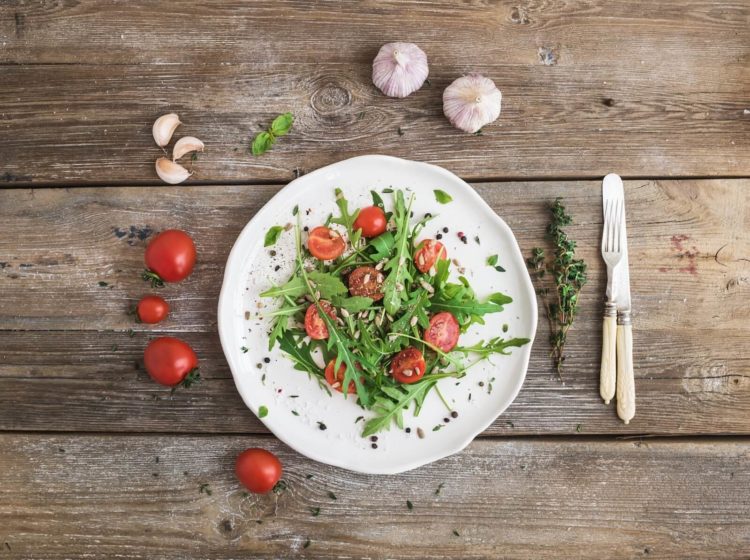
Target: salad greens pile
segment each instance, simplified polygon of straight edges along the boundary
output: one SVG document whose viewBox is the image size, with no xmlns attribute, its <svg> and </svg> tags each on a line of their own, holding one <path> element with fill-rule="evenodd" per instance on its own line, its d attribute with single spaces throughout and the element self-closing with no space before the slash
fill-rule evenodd
<svg viewBox="0 0 750 560">
<path fill-rule="evenodd" d="M 278 300 L 281 306 L 266 315 L 273 318 L 269 338 L 269 350 L 278 345 L 294 363 L 294 367 L 314 378 L 330 396 L 331 392 L 323 370 L 313 357 L 318 350 L 326 362 L 335 361 L 334 372 L 345 366 L 342 388 L 354 384 L 358 405 L 375 413 L 364 425 L 362 437 L 389 429 L 394 423 L 403 430 L 403 412 L 411 408 L 418 414 L 428 394 L 434 389 L 445 403 L 436 385 L 441 378 L 463 378 L 471 366 L 496 354 L 508 354 L 510 348 L 526 345 L 530 339 L 494 337 L 471 346 L 456 345 L 449 353 L 423 341 L 423 333 L 430 325 L 430 316 L 438 312 L 450 312 L 456 320 L 462 334 L 473 324 L 484 324 L 484 315 L 501 312 L 513 299 L 502 293 L 494 293 L 482 300 L 478 299 L 466 278 L 460 275 L 457 282 L 449 281 L 450 261 L 446 258 L 439 259 L 428 272 L 422 273 L 416 265 L 413 254 L 419 245 L 417 240 L 432 216 L 428 214 L 412 223 L 413 193 L 407 197 L 403 191 L 386 189 L 382 192 L 393 195 L 392 211 L 387 212 L 381 195 L 372 190 L 373 204 L 383 210 L 389 226 L 384 233 L 369 239 L 362 237 L 362 230 L 353 228 L 360 210 L 352 211 L 341 190 L 335 189 L 339 216 L 330 216 L 324 225 L 336 224 L 343 237 L 348 240 L 346 252 L 334 260 L 327 261 L 314 259 L 305 245 L 298 210 L 295 230 L 296 248 L 294 270 L 288 281 L 263 292 L 261 296 Z M 393 357 L 407 347 L 414 347 L 423 354 L 426 368 L 422 377 L 416 382 L 400 383 L 390 374 Z M 360 295 L 351 295 L 347 283 L 348 273 L 360 266 L 376 267 L 382 274 L 382 299 L 377 301 Z M 303 325 L 305 314 L 311 305 L 315 306 L 330 335 L 324 340 L 310 339 Z M 333 309 L 331 317 L 320 302 L 329 302 Z"/>
</svg>

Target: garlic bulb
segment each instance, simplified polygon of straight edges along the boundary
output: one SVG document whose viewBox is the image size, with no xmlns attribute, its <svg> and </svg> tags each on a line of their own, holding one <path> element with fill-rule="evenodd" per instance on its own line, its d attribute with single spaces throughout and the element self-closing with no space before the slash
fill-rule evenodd
<svg viewBox="0 0 750 560">
<path fill-rule="evenodd" d="M 186 169 L 180 165 L 165 157 L 157 158 L 155 165 L 156 172 L 160 179 L 169 184 L 178 184 L 184 181 L 190 177 L 191 173 Z"/>
<path fill-rule="evenodd" d="M 427 78 L 429 72 L 426 54 L 416 44 L 396 42 L 383 45 L 375 58 L 373 62 L 372 81 L 386 96 L 402 98 L 407 96 L 420 88 Z"/>
<path fill-rule="evenodd" d="M 173 150 L 173 161 L 179 159 L 187 153 L 199 151 L 200 152 L 204 152 L 204 143 L 197 138 L 190 136 L 180 138 L 175 144 Z"/>
<path fill-rule="evenodd" d="M 456 80 L 446 88 L 443 94 L 443 111 L 453 126 L 469 133 L 476 133 L 484 126 L 494 121 L 499 117 L 501 110 L 501 93 L 497 88 L 492 80 L 478 74 L 470 74 Z"/>
<path fill-rule="evenodd" d="M 169 113 L 161 116 L 155 121 L 152 127 L 152 134 L 158 146 L 163 147 L 168 144 L 175 130 L 181 123 L 177 114 L 173 113 Z"/>
</svg>

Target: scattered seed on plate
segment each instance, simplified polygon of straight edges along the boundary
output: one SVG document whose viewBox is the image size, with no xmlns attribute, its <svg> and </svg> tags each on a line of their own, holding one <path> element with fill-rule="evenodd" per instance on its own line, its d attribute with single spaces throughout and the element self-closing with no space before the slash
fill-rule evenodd
<svg viewBox="0 0 750 560">
<path fill-rule="evenodd" d="M 417 430 L 417 434 L 420 439 L 423 439 L 425 436 L 424 431 L 421 429 L 423 428 L 418 427 Z"/>
</svg>

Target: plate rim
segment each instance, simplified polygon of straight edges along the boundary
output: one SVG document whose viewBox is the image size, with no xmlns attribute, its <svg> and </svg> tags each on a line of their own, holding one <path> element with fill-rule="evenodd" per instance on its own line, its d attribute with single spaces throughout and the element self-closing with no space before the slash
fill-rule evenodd
<svg viewBox="0 0 750 560">
<path fill-rule="evenodd" d="M 471 185 L 447 169 L 433 164 L 386 155 L 368 154 L 345 159 L 325 166 L 294 179 L 284 186 L 255 213 L 240 231 L 226 260 L 217 307 L 217 325 L 222 350 L 230 370 L 235 386 L 245 405 L 264 425 L 273 435 L 289 447 L 304 456 L 321 463 L 364 474 L 397 474 L 411 470 L 461 452 L 492 424 L 516 399 L 525 381 L 538 325 L 538 307 L 534 287 L 525 265 L 521 249 L 511 228 L 476 191 Z M 247 393 L 239 383 L 240 367 L 235 361 L 227 330 L 231 321 L 224 314 L 230 312 L 230 292 L 232 282 L 227 271 L 237 267 L 240 249 L 247 241 L 255 222 L 276 199 L 280 199 L 288 192 L 319 176 L 323 176 L 333 168 L 358 161 L 377 161 L 394 165 L 405 165 L 427 169 L 460 184 L 465 190 L 466 194 L 483 207 L 500 228 L 504 229 L 513 242 L 514 258 L 519 257 L 526 274 L 522 275 L 524 286 L 530 295 L 529 299 L 532 305 L 530 341 L 524 349 L 521 365 L 522 372 L 505 407 L 499 409 L 490 420 L 449 448 L 439 449 L 414 460 L 388 468 L 369 468 L 348 463 L 344 460 L 331 459 L 317 452 L 301 449 L 275 430 L 255 412 Z"/>
</svg>

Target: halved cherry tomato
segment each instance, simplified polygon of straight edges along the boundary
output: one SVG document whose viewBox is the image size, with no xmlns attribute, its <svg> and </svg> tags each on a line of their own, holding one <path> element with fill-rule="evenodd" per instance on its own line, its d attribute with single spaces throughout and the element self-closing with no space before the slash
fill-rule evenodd
<svg viewBox="0 0 750 560">
<path fill-rule="evenodd" d="M 438 259 L 447 259 L 447 252 L 443 244 L 438 241 L 431 239 L 425 239 L 418 246 L 414 256 L 415 265 L 420 272 L 427 273 L 436 263 Z"/>
<path fill-rule="evenodd" d="M 168 303 L 161 297 L 153 295 L 149 295 L 142 298 L 138 303 L 136 309 L 137 317 L 142 323 L 153 324 L 158 323 L 166 318 L 170 309 Z"/>
<path fill-rule="evenodd" d="M 444 352 L 449 352 L 455 347 L 458 341 L 460 329 L 457 321 L 451 312 L 438 312 L 430 318 L 429 325 L 423 336 L 424 341 L 429 344 L 438 348 Z"/>
<path fill-rule="evenodd" d="M 351 295 L 368 297 L 376 301 L 383 298 L 382 288 L 385 279 L 382 273 L 373 267 L 367 266 L 363 266 L 355 269 L 350 273 L 348 280 L 348 284 Z"/>
<path fill-rule="evenodd" d="M 305 315 L 304 324 L 305 329 L 308 335 L 311 339 L 320 340 L 326 339 L 330 336 L 325 321 L 321 318 L 317 306 L 313 303 L 308 308 Z M 320 305 L 329 317 L 334 320 L 336 319 L 335 311 L 329 302 L 320 299 Z"/>
<path fill-rule="evenodd" d="M 198 358 L 192 348 L 186 343 L 176 338 L 170 337 L 161 337 L 153 340 L 148 344 L 144 352 L 144 361 L 145 367 L 150 376 L 158 383 L 168 386 L 175 386 L 185 381 L 188 375 L 193 376 L 198 366 Z"/>
<path fill-rule="evenodd" d="M 335 360 L 331 360 L 327 365 L 324 374 L 327 382 L 336 390 L 343 393 L 344 376 L 346 371 L 346 365 L 342 362 L 339 366 L 337 373 L 334 375 Z M 348 394 L 352 394 L 356 393 L 356 387 L 354 382 L 350 381 L 347 392 Z"/>
<path fill-rule="evenodd" d="M 379 206 L 370 206 L 361 209 L 353 225 L 353 231 L 361 229 L 363 238 L 372 238 L 380 235 L 386 231 L 387 221 L 384 211 Z"/>
<path fill-rule="evenodd" d="M 240 482 L 251 492 L 259 494 L 263 494 L 267 493 L 273 489 L 280 479 L 282 474 L 282 465 L 278 458 L 272 453 L 266 450 L 258 448 L 249 448 L 239 454 L 236 460 L 235 469 L 236 475 Z"/>
<path fill-rule="evenodd" d="M 421 351 L 413 347 L 408 347 L 396 354 L 391 363 L 391 373 L 394 379 L 400 383 L 409 384 L 417 382 L 424 376 L 426 369 L 425 361 Z"/>
<path fill-rule="evenodd" d="M 318 226 L 310 232 L 308 240 L 308 248 L 311 254 L 316 258 L 320 260 L 331 260 L 339 257 L 345 251 L 346 243 L 339 233 L 324 226 Z"/>
<path fill-rule="evenodd" d="M 152 282 L 157 284 L 161 281 L 172 282 L 180 281 L 189 276 L 193 269 L 196 258 L 196 249 L 192 239 L 186 232 L 179 230 L 166 230 L 154 237 L 148 245 L 145 252 L 145 263 L 151 274 Z"/>
</svg>

